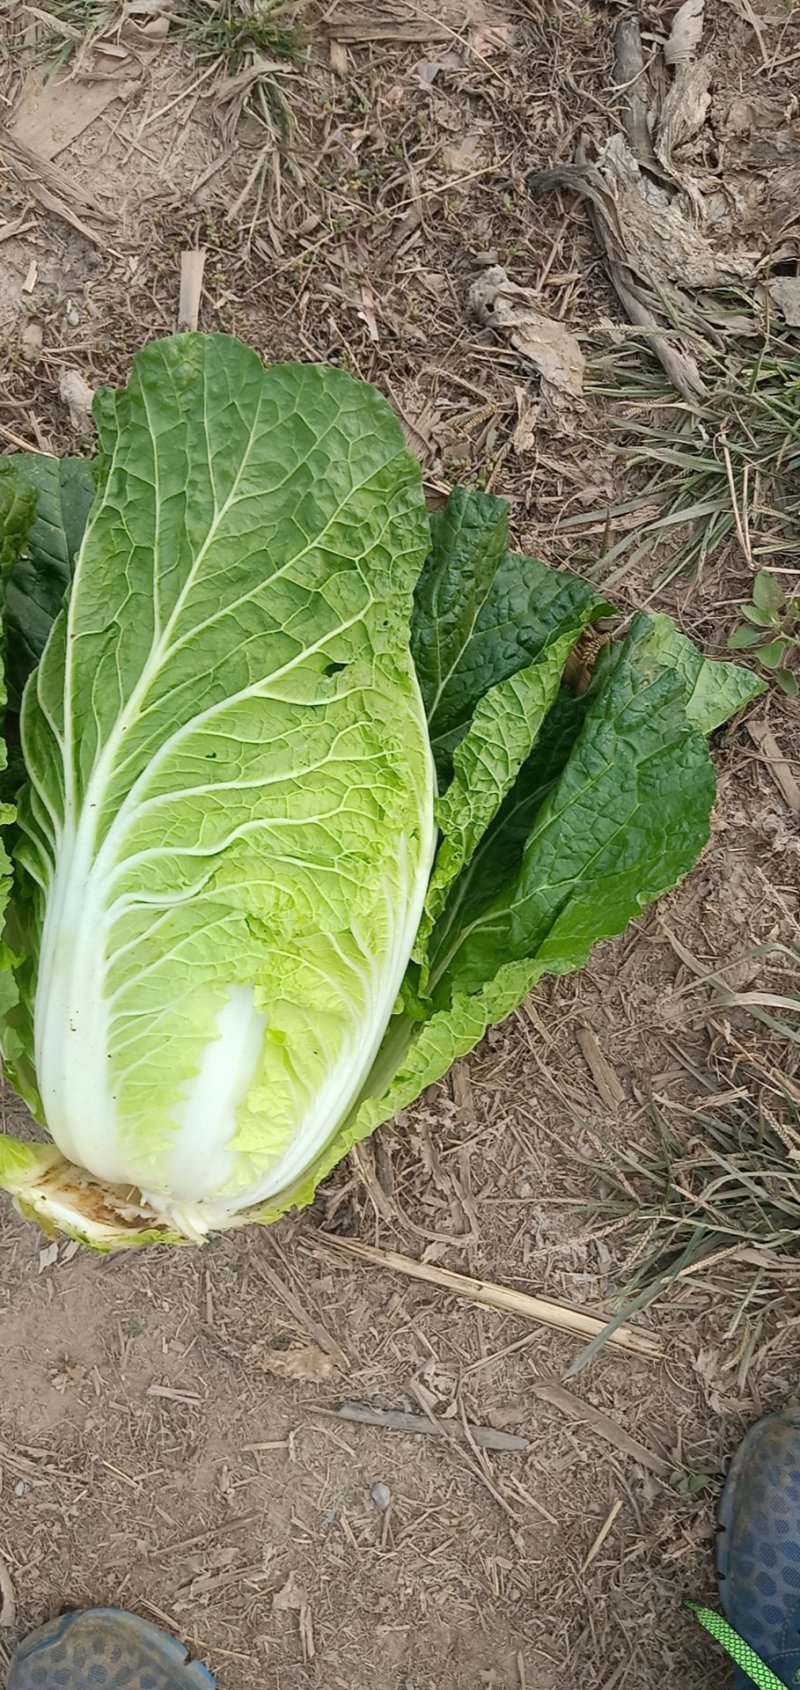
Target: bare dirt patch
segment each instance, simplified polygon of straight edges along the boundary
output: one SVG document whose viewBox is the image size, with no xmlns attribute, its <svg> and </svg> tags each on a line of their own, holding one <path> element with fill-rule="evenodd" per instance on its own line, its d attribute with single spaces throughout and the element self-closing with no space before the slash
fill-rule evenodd
<svg viewBox="0 0 800 1690">
<path fill-rule="evenodd" d="M 344 1166 L 312 1210 L 268 1233 L 233 1234 L 208 1246 L 101 1260 L 44 1239 L 3 1205 L 1 1219 L 0 1551 L 16 1592 L 15 1628 L 0 1632 L 0 1653 L 64 1604 L 127 1604 L 173 1627 L 232 1690 L 550 1690 L 566 1681 L 593 1690 L 727 1683 L 726 1670 L 678 1607 L 683 1593 L 710 1597 L 714 1495 L 725 1464 L 748 1422 L 796 1391 L 800 1325 L 797 1272 L 721 1250 L 638 1318 L 665 1346 L 661 1362 L 604 1352 L 575 1378 L 565 1378 L 578 1343 L 337 1256 L 324 1241 L 330 1231 L 607 1314 L 642 1257 L 640 1232 L 605 1169 L 619 1152 L 656 1158 L 667 1128 L 684 1152 L 701 1136 L 700 1112 L 740 1130 L 728 1111 L 770 1108 L 771 1034 L 719 1000 L 711 974 L 736 989 L 786 991 L 786 960 L 772 946 L 797 944 L 799 850 L 792 817 L 761 753 L 741 723 L 719 737 L 720 800 L 710 849 L 690 880 L 575 979 L 548 984 L 440 1088 Z M 512 498 L 516 541 L 558 563 L 592 563 L 601 539 L 566 542 L 555 520 L 615 496 L 620 468 L 607 454 L 607 403 L 589 396 L 571 434 L 529 415 L 539 384 L 521 352 L 470 314 L 469 288 L 491 261 L 582 339 L 619 311 L 583 205 L 571 196 L 530 194 L 530 173 L 570 162 L 579 130 L 599 146 L 618 122 L 611 41 L 618 8 L 565 3 L 555 11 L 522 1 L 504 10 L 348 14 L 340 27 L 310 16 L 311 62 L 280 82 L 292 117 L 286 150 L 245 112 L 234 124 L 215 77 L 175 38 L 131 44 L 120 93 L 51 158 L 63 178 L 35 179 L 19 148 L 5 147 L 0 233 L 1 437 L 6 448 L 83 449 L 61 387 L 65 369 L 95 385 L 124 378 L 134 349 L 176 326 L 180 251 L 199 245 L 207 252 L 200 327 L 242 334 L 266 357 L 338 360 L 388 393 L 423 461 L 432 497 L 465 476 Z M 796 23 L 763 6 L 715 5 L 706 20 L 715 55 L 711 132 L 732 152 L 747 238 L 760 228 L 757 191 L 797 164 Z M 722 646 L 748 573 L 734 547 L 691 589 L 682 578 L 657 600 L 714 650 Z M 35 10 L 0 12 L 11 133 L 24 78 L 54 46 Z M 318 1414 L 351 1401 L 441 1420 L 440 1433 L 424 1437 Z M 526 1450 L 480 1451 L 462 1422 L 524 1438 Z M 791 756 L 790 707 L 772 698 L 758 709 Z M 668 26 L 655 6 L 642 15 L 652 51 Z M 797 1090 L 797 1057 L 781 1048 L 782 1073 Z M 652 585 L 640 576 L 622 589 L 641 604 Z"/>
</svg>

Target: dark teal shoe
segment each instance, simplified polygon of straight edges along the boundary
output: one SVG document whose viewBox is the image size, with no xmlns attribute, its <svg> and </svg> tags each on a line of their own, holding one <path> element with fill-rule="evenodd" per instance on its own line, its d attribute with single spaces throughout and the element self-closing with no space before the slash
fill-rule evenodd
<svg viewBox="0 0 800 1690">
<path fill-rule="evenodd" d="M 103 1608 L 70 1612 L 38 1629 L 22 1642 L 11 1661 L 6 1690 L 215 1690 L 215 1679 L 200 1662 L 187 1660 L 187 1651 L 175 1638 L 150 1622 L 123 1610 Z"/>
<path fill-rule="evenodd" d="M 785 1686 L 800 1687 L 800 1411 L 790 1410 L 764 1418 L 751 1428 L 737 1450 L 720 1501 L 716 1561 L 722 1607 L 729 1622 Z M 752 1690 L 752 1679 L 737 1668 L 736 1690 Z"/>
<path fill-rule="evenodd" d="M 782 1690 L 800 1690 L 800 1410 L 789 1410 L 762 1419 L 750 1429 L 736 1452 L 720 1501 L 716 1559 L 720 1596 L 726 1619 L 692 1603 L 687 1604 L 736 1663 L 736 1690 Z"/>
</svg>

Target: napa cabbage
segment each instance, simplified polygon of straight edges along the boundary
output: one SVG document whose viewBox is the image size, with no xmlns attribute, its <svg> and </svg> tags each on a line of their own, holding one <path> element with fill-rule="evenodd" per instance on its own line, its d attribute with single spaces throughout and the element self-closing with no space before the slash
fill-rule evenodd
<svg viewBox="0 0 800 1690">
<path fill-rule="evenodd" d="M 604 644 L 588 686 L 575 690 L 564 673 L 585 628 L 611 610 L 591 585 L 509 550 L 506 503 L 460 489 L 429 519 L 419 468 L 389 407 L 376 391 L 339 370 L 299 364 L 265 368 L 254 352 L 227 336 L 186 335 L 156 342 L 137 355 L 127 388 L 97 395 L 97 463 L 29 457 L 0 466 L 0 548 L 9 693 L 4 821 L 11 860 L 0 860 L 0 885 L 8 900 L 0 975 L 0 1033 L 5 1071 L 48 1141 L 0 1139 L 0 1179 L 24 1211 L 100 1248 L 159 1240 L 189 1241 L 305 1203 L 348 1147 L 411 1101 L 524 997 L 544 974 L 580 967 L 594 942 L 611 936 L 687 872 L 707 841 L 715 783 L 706 735 L 759 689 L 749 673 L 704 659 L 666 618 L 635 617 L 624 639 Z"/>
</svg>

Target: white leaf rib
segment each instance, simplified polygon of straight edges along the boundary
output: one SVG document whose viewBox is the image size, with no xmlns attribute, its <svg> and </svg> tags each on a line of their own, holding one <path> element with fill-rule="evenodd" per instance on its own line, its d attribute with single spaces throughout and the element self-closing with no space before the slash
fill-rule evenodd
<svg viewBox="0 0 800 1690">
<path fill-rule="evenodd" d="M 137 808 L 135 816 L 136 825 L 141 822 L 142 817 L 163 806 L 202 796 L 208 796 L 229 791 L 262 791 L 270 787 L 284 785 L 291 788 L 327 767 L 341 762 L 349 768 L 374 763 L 381 765 L 386 759 L 381 749 L 367 755 L 339 757 L 335 749 L 345 735 L 352 732 L 354 724 L 351 720 L 340 728 L 325 756 L 312 763 L 283 770 L 276 774 L 247 780 L 233 778 L 226 781 L 202 783 L 196 786 L 166 790 L 142 801 Z M 328 706 L 335 701 L 327 700 Z"/>
<path fill-rule="evenodd" d="M 101 861 L 115 835 L 123 834 L 131 806 L 135 808 L 138 795 L 137 790 L 163 761 L 166 756 L 200 725 L 212 720 L 233 705 L 252 699 L 269 697 L 269 687 L 274 678 L 280 678 L 296 669 L 309 655 L 323 649 L 332 635 L 327 633 L 323 639 L 309 646 L 296 658 L 272 675 L 223 698 L 179 727 L 166 739 L 129 790 L 97 854 L 97 862 Z M 362 610 L 359 614 L 338 628 L 336 633 L 341 633 L 364 619 L 367 610 Z"/>
</svg>

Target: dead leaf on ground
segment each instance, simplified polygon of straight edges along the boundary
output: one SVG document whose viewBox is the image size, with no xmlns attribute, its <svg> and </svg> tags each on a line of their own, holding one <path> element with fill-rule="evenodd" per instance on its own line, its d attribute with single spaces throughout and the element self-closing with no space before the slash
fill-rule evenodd
<svg viewBox="0 0 800 1690">
<path fill-rule="evenodd" d="M 23 87 L 10 129 L 15 139 L 29 147 L 40 157 L 49 161 L 69 145 L 92 124 L 113 101 L 127 98 L 137 89 L 141 71 L 127 52 L 122 62 L 117 63 L 113 78 L 104 76 L 91 81 L 62 77 L 52 80 L 52 64 L 40 66 L 30 73 Z"/>
<path fill-rule="evenodd" d="M 549 317 L 539 309 L 532 291 L 511 282 L 503 268 L 496 265 L 484 271 L 473 284 L 470 293 L 470 304 L 481 321 L 507 336 L 513 346 L 533 363 L 540 375 L 542 398 L 554 416 L 569 412 L 570 406 L 580 399 L 583 390 L 585 361 L 576 337 L 563 324 Z"/>
<path fill-rule="evenodd" d="M 71 1390 L 79 1389 L 85 1382 L 87 1377 L 87 1370 L 83 1365 L 74 1363 L 67 1363 L 60 1371 L 53 1375 L 52 1382 L 54 1389 L 61 1394 Z"/>
<path fill-rule="evenodd" d="M 296 1611 L 300 1617 L 298 1621 L 301 1647 L 304 1661 L 313 1661 L 315 1654 L 312 1613 L 305 1593 L 298 1583 L 293 1569 L 284 1585 L 273 1597 L 272 1604 L 273 1614 L 277 1614 Z"/>
<path fill-rule="evenodd" d="M 432 87 L 440 72 L 462 68 L 464 60 L 463 49 L 459 47 L 450 49 L 441 55 L 435 60 L 419 60 L 411 67 L 410 77 L 426 91 Z"/>
<path fill-rule="evenodd" d="M 40 323 L 32 319 L 27 319 L 23 327 L 20 339 L 21 343 L 21 352 L 26 361 L 33 362 L 37 360 L 41 352 L 43 341 L 43 331 Z"/>
<path fill-rule="evenodd" d="M 699 134 L 705 122 L 710 104 L 710 88 L 713 66 L 711 56 L 696 58 L 703 32 L 704 18 L 704 0 L 685 0 L 674 17 L 670 35 L 664 47 L 664 62 L 674 70 L 673 80 L 660 106 L 654 134 L 654 152 L 665 171 L 681 180 L 698 214 L 703 215 L 703 203 L 697 186 L 682 177 L 672 157 L 680 146 Z"/>
<path fill-rule="evenodd" d="M 533 1386 L 534 1397 L 549 1403 L 580 1423 L 584 1424 L 619 1451 L 627 1455 L 644 1468 L 665 1479 L 669 1476 L 670 1464 L 664 1457 L 643 1444 L 629 1433 L 610 1416 L 570 1392 L 558 1382 L 554 1380 L 542 1382 Z"/>
<path fill-rule="evenodd" d="M 535 401 L 525 401 L 519 403 L 519 413 L 512 437 L 512 446 L 517 456 L 522 457 L 535 449 L 541 418 L 541 406 Z"/>
<path fill-rule="evenodd" d="M 634 13 L 625 12 L 618 20 L 614 36 L 614 80 L 620 92 L 620 116 L 627 139 L 638 162 L 652 168 L 655 164 L 650 121 L 650 113 L 654 98 L 654 92 L 646 72 L 639 20 Z"/>
<path fill-rule="evenodd" d="M 93 432 L 92 406 L 94 394 L 92 389 L 79 371 L 66 369 L 62 373 L 59 384 L 59 392 L 62 400 L 68 407 L 72 424 L 76 432 L 86 437 Z"/>
<path fill-rule="evenodd" d="M 486 154 L 486 139 L 479 131 L 465 134 L 453 143 L 444 145 L 441 151 L 442 163 L 450 175 L 458 176 L 467 173 L 483 164 Z"/>
<path fill-rule="evenodd" d="M 298 1582 L 296 1573 L 292 1569 L 287 1580 L 280 1590 L 273 1595 L 272 1602 L 273 1611 L 277 1613 L 301 1610 L 306 1604 L 306 1594 Z"/>
<path fill-rule="evenodd" d="M 255 1366 L 275 1377 L 311 1383 L 326 1382 L 335 1376 L 336 1368 L 333 1359 L 314 1344 L 310 1344 L 285 1350 L 269 1348 L 258 1349 L 252 1359 Z"/>
<path fill-rule="evenodd" d="M 760 752 L 770 775 L 781 792 L 793 816 L 800 817 L 800 789 L 792 771 L 790 763 L 783 753 L 774 735 L 766 722 L 749 720 L 746 725 L 749 735 Z"/>
<path fill-rule="evenodd" d="M 588 1024 L 582 1024 L 576 1030 L 577 1041 L 589 1068 L 596 1087 L 603 1103 L 610 1111 L 616 1113 L 625 1100 L 625 1094 L 615 1069 L 600 1047 L 595 1034 Z"/>
<path fill-rule="evenodd" d="M 735 1383 L 723 1362 L 720 1350 L 711 1347 L 699 1349 L 693 1360 L 693 1369 L 700 1385 L 708 1407 L 714 1414 L 723 1415 L 736 1413 L 741 1406 L 740 1401 L 728 1387 Z"/>
<path fill-rule="evenodd" d="M 800 327 L 800 276 L 793 277 L 777 277 L 770 280 L 768 288 L 770 299 L 780 312 L 786 323 L 792 327 Z"/>
<path fill-rule="evenodd" d="M 358 315 L 366 325 L 370 340 L 377 345 L 380 341 L 376 312 L 376 303 L 374 291 L 371 282 L 366 278 L 361 282 L 360 293 L 360 307 Z"/>
<path fill-rule="evenodd" d="M 694 56 L 702 38 L 704 19 L 704 0 L 685 0 L 674 16 L 669 37 L 664 46 L 664 58 L 667 65 L 673 66 L 685 63 Z"/>
<path fill-rule="evenodd" d="M 603 246 L 612 258 L 627 265 L 653 292 L 656 307 L 662 294 L 675 308 L 669 313 L 675 321 L 700 331 L 708 324 L 676 288 L 726 289 L 738 281 L 752 281 L 758 258 L 757 252 L 716 251 L 698 226 L 683 196 L 667 190 L 643 174 L 622 135 L 616 134 L 607 142 L 594 165 L 584 159 L 574 166 L 559 167 L 534 179 L 534 186 L 571 186 L 591 201 Z"/>
<path fill-rule="evenodd" d="M 506 23 L 480 25 L 471 34 L 469 38 L 469 44 L 473 53 L 484 59 L 505 48 L 510 44 L 512 35 L 511 25 Z"/>
<path fill-rule="evenodd" d="M 137 3 L 128 6 L 120 31 L 121 40 L 127 39 L 142 47 L 158 47 L 168 39 L 173 9 L 173 0 L 137 0 Z"/>
<path fill-rule="evenodd" d="M 203 286 L 206 252 L 204 248 L 192 248 L 181 253 L 180 285 L 178 315 L 178 330 L 192 332 L 197 330 L 199 321 L 199 312 Z"/>
<path fill-rule="evenodd" d="M 46 209 L 67 222 L 87 239 L 97 245 L 101 245 L 101 237 L 83 221 L 76 210 L 76 205 L 107 223 L 113 221 L 110 215 L 85 188 L 66 172 L 0 125 L 0 158 L 4 166 L 10 168 L 29 194 L 36 198 Z"/>
</svg>

